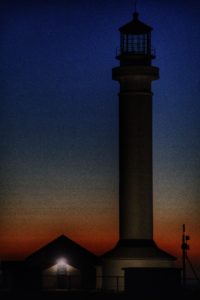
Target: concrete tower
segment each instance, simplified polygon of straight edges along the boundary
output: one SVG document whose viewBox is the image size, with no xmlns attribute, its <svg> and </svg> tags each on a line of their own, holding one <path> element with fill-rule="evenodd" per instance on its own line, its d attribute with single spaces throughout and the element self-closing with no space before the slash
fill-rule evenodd
<svg viewBox="0 0 200 300">
<path fill-rule="evenodd" d="M 119 29 L 121 37 L 121 42 L 117 57 L 121 65 L 112 69 L 113 80 L 118 81 L 120 85 L 119 100 L 119 173 L 120 177 L 119 186 L 119 241 L 115 248 L 108 252 L 102 257 L 103 263 L 103 288 L 107 289 L 111 289 L 115 288 L 116 282 L 115 276 L 119 276 L 117 285 L 120 290 L 124 290 L 124 268 L 172 268 L 175 258 L 169 254 L 158 248 L 153 239 L 153 215 L 152 182 L 152 94 L 151 84 L 153 80 L 159 79 L 159 69 L 151 64 L 152 60 L 155 56 L 151 46 L 151 34 L 152 28 L 139 20 L 137 11 L 133 15 L 133 20 Z"/>
</svg>

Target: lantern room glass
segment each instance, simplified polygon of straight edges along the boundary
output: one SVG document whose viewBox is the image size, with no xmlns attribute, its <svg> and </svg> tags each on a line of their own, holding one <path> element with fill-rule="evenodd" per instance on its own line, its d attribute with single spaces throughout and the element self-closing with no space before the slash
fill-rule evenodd
<svg viewBox="0 0 200 300">
<path fill-rule="evenodd" d="M 151 38 L 149 33 L 145 33 L 147 34 L 122 34 L 121 37 L 121 53 L 126 53 L 142 55 L 146 55 L 151 54 L 151 46 L 150 44 Z"/>
</svg>

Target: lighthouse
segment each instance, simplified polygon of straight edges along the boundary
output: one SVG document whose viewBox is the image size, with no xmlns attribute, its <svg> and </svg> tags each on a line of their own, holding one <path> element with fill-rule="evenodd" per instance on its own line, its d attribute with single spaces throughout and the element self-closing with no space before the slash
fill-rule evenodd
<svg viewBox="0 0 200 300">
<path fill-rule="evenodd" d="M 120 85 L 119 100 L 119 169 L 120 178 L 119 185 L 120 240 L 136 240 L 138 239 L 149 240 L 153 238 L 153 214 L 152 191 L 152 96 L 151 85 L 152 81 L 159 78 L 159 69 L 151 65 L 151 60 L 155 57 L 151 45 L 151 32 L 152 28 L 138 20 L 138 13 L 134 12 L 133 21 L 120 28 L 121 42 L 118 58 L 120 62 L 120 66 L 113 69 L 113 79 L 118 81 Z"/>
<path fill-rule="evenodd" d="M 119 83 L 119 180 L 119 240 L 117 244 L 113 249 L 102 256 L 102 285 L 103 289 L 115 289 L 117 283 L 117 289 L 123 291 L 126 284 L 125 280 L 128 274 L 133 274 L 137 279 L 140 273 L 145 279 L 144 274 L 155 274 L 157 269 L 156 277 L 165 276 L 167 271 L 173 271 L 176 258 L 162 250 L 157 246 L 153 239 L 153 195 L 152 152 L 152 100 L 153 96 L 152 87 L 152 82 L 159 79 L 159 68 L 152 65 L 152 61 L 155 57 L 155 52 L 152 48 L 151 41 L 151 36 L 152 28 L 139 20 L 139 14 L 135 11 L 130 22 L 119 28 L 120 34 L 120 47 L 117 53 L 117 58 L 120 65 L 112 69 L 112 78 Z M 131 284 L 134 286 L 134 279 Z"/>
</svg>

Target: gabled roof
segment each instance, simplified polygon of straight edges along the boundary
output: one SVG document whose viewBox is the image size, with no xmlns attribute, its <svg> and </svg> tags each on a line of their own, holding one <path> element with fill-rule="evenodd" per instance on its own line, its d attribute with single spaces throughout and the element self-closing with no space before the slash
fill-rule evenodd
<svg viewBox="0 0 200 300">
<path fill-rule="evenodd" d="M 152 27 L 151 27 L 144 23 L 140 21 L 139 22 L 138 15 L 139 15 L 136 11 L 133 15 L 133 20 L 130 22 L 119 28 L 119 30 L 121 33 L 130 34 L 143 34 L 148 33 L 152 31 Z"/>
<path fill-rule="evenodd" d="M 25 263 L 29 266 L 43 269 L 55 265 L 57 260 L 60 258 L 65 258 L 69 264 L 75 267 L 80 269 L 86 266 L 94 266 L 97 262 L 97 257 L 92 253 L 86 249 L 70 239 L 64 235 L 62 235 L 57 238 L 41 248 L 30 255 L 26 258 Z"/>
</svg>

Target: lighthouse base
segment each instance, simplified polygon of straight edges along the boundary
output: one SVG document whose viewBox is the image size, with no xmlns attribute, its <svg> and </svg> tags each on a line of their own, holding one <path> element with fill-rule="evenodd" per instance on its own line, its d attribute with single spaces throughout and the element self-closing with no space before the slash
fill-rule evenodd
<svg viewBox="0 0 200 300">
<path fill-rule="evenodd" d="M 176 270 L 175 266 L 175 262 L 176 258 L 164 251 L 159 248 L 153 240 L 120 240 L 114 249 L 106 253 L 102 257 L 102 289 L 104 290 L 123 291 L 127 289 L 130 290 L 131 285 L 135 290 L 138 286 L 138 279 L 135 278 L 148 278 L 148 275 L 151 279 L 154 273 L 154 279 L 162 277 L 162 278 L 169 277 L 168 274 L 174 274 L 172 270 Z M 168 273 L 165 272 L 166 269 Z M 171 273 L 168 271 L 171 270 Z"/>
</svg>

